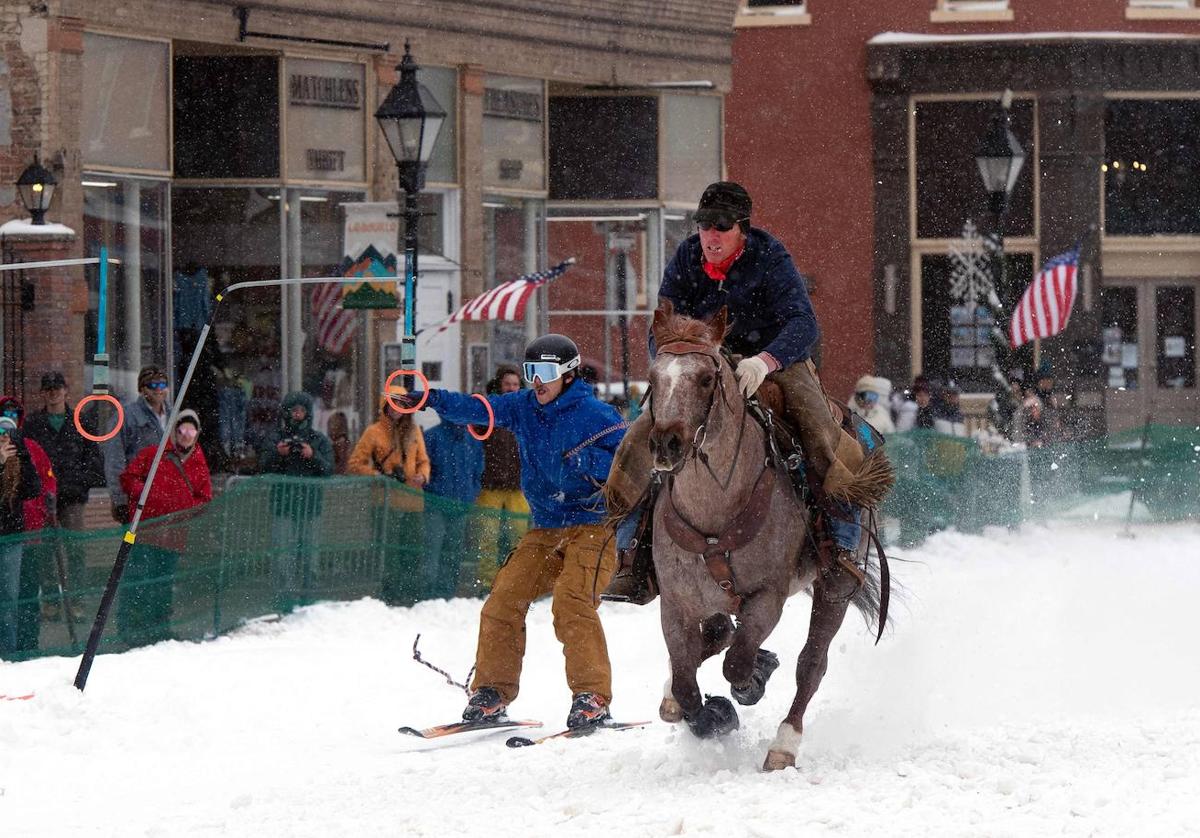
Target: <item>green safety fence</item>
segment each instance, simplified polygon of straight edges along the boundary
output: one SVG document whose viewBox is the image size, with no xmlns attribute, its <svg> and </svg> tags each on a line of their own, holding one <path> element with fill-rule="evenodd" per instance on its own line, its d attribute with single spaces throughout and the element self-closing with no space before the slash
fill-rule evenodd
<svg viewBox="0 0 1200 838">
<path fill-rule="evenodd" d="M 1139 514 L 1161 521 L 1200 519 L 1200 427 L 1153 425 L 1094 440 L 1065 442 L 1027 450 L 1011 448 L 989 453 L 974 439 L 942 435 L 932 431 L 917 431 L 889 436 L 886 449 L 897 471 L 897 485 L 881 509 L 890 542 L 910 547 L 935 531 L 952 527 L 963 532 L 978 532 L 989 526 L 1015 526 L 1024 521 L 1076 517 L 1098 520 L 1121 520 L 1128 514 L 1131 498 Z"/>
<path fill-rule="evenodd" d="M 166 639 L 199 640 L 228 632 L 249 620 L 288 611 L 320 600 L 347 600 L 373 596 L 397 606 L 436 597 L 479 595 L 487 590 L 500 563 L 530 525 L 527 515 L 451 501 L 419 492 L 391 479 L 358 477 L 315 479 L 264 476 L 236 479 L 207 506 L 141 523 L 99 651 L 121 651 Z M 13 660 L 81 653 L 125 528 L 83 533 L 52 530 L 0 538 L 0 659 Z M 58 566 L 62 563 L 69 589 L 60 594 Z M 15 625 L 15 638 L 5 632 L 6 620 Z"/>
</svg>

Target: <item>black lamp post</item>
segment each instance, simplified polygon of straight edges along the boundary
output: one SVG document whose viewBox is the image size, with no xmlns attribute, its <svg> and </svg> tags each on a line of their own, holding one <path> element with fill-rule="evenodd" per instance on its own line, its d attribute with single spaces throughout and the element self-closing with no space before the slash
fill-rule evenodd
<svg viewBox="0 0 1200 838">
<path fill-rule="evenodd" d="M 416 80 L 418 67 L 412 57 L 407 40 L 403 60 L 397 67 L 400 77 L 375 114 L 398 168 L 400 190 L 405 192 L 403 246 L 405 262 L 404 309 L 404 334 L 402 340 L 401 362 L 404 369 L 416 369 L 415 324 L 417 281 L 418 209 L 417 200 L 424 183 L 425 170 L 446 114 L 427 88 Z M 405 387 L 412 391 L 414 375 L 402 376 Z"/>
<path fill-rule="evenodd" d="M 976 152 L 976 161 L 985 189 L 989 196 L 989 208 L 995 220 L 993 259 L 993 278 L 998 295 L 1004 287 L 1005 266 L 1003 243 L 1005 222 L 1011 195 L 1026 159 L 1026 152 L 1010 128 L 1012 93 L 1006 90 L 1001 99 L 1001 107 L 994 117 Z"/>
<path fill-rule="evenodd" d="M 32 225 L 45 225 L 45 215 L 50 203 L 57 182 L 52 173 L 41 165 L 39 157 L 36 152 L 34 162 L 21 173 L 16 184 L 22 203 L 31 216 Z"/>
</svg>

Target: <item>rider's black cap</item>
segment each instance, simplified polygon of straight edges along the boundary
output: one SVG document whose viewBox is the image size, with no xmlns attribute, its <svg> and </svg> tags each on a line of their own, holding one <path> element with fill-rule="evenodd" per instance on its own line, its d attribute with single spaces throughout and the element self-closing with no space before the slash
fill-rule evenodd
<svg viewBox="0 0 1200 838">
<path fill-rule="evenodd" d="M 738 183 L 721 181 L 711 184 L 704 190 L 694 217 L 696 222 L 717 221 L 725 220 L 731 222 L 750 218 L 752 207 L 752 201 L 747 191 Z"/>
</svg>

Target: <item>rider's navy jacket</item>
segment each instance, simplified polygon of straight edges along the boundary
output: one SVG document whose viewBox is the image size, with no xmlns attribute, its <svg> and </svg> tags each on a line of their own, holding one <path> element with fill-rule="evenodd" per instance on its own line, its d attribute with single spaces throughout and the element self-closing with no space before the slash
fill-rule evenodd
<svg viewBox="0 0 1200 838">
<path fill-rule="evenodd" d="M 549 528 L 601 523 L 605 515 L 605 506 L 598 490 L 607 478 L 613 456 L 624 434 L 624 424 L 616 409 L 593 396 L 591 386 L 577 377 L 558 398 L 544 406 L 539 404 L 532 389 L 489 396 L 488 400 L 494 412 L 496 426 L 509 429 L 517 439 L 521 463 L 521 488 L 531 508 L 534 527 Z M 479 400 L 470 395 L 435 389 L 429 392 L 428 406 L 450 421 L 485 428 L 489 422 L 486 409 Z M 575 453 L 570 453 L 598 433 L 598 438 Z"/>
<path fill-rule="evenodd" d="M 805 283 L 784 246 L 766 231 L 752 227 L 746 239 L 745 250 L 732 266 L 723 282 L 714 281 L 703 271 L 703 258 L 699 234 L 694 234 L 681 243 L 664 272 L 658 298 L 671 300 L 678 313 L 703 320 L 714 314 L 723 306 L 728 306 L 732 329 L 724 343 L 735 353 L 747 356 L 766 350 L 784 367 L 809 358 L 820 334 Z"/>
</svg>

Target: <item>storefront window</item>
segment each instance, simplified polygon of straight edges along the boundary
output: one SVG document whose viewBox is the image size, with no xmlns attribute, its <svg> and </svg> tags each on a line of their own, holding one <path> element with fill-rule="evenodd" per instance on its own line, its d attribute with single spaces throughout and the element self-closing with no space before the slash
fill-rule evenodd
<svg viewBox="0 0 1200 838">
<path fill-rule="evenodd" d="M 1110 100 L 1105 119 L 1105 232 L 1110 235 L 1150 235 L 1159 234 L 1192 235 L 1200 233 L 1200 194 L 1194 186 L 1200 178 L 1200 99 L 1154 101 L 1156 100 Z"/>
<path fill-rule="evenodd" d="M 996 115 L 998 104 L 993 100 L 977 101 L 921 101 L 916 104 L 916 190 L 918 238 L 958 238 L 967 220 L 972 218 L 981 226 L 989 218 L 988 195 L 984 190 L 975 158 L 979 143 Z M 1010 236 L 1034 236 L 1034 174 L 1035 170 L 1034 105 L 1032 100 L 1018 98 L 1011 106 L 1011 128 L 1028 155 L 1009 200 L 1004 232 Z"/>
<path fill-rule="evenodd" d="M 1138 328 L 1139 312 L 1137 288 L 1132 286 L 1110 286 L 1102 288 L 1100 297 L 1102 324 L 1103 351 L 1102 360 L 1107 370 L 1106 384 L 1109 388 L 1134 390 L 1138 387 Z"/>
<path fill-rule="evenodd" d="M 427 183 L 453 184 L 458 182 L 457 157 L 457 112 L 458 72 L 451 68 L 422 66 L 419 75 L 420 81 L 427 87 L 446 114 L 426 170 Z"/>
<path fill-rule="evenodd" d="M 546 188 L 545 143 L 545 99 L 544 84 L 541 80 L 489 75 L 484 93 L 483 141 L 484 145 L 483 180 L 486 187 L 499 189 L 544 192 Z"/>
<path fill-rule="evenodd" d="M 661 100 L 664 164 L 663 200 L 670 201 L 696 202 L 708 184 L 721 180 L 722 150 L 721 98 L 713 96 L 664 94 Z"/>
<path fill-rule="evenodd" d="M 174 294 L 174 325 L 179 348 L 177 372 L 194 349 L 195 337 L 209 315 L 214 292 L 240 281 L 279 279 L 282 213 L 279 187 L 239 188 L 176 187 L 172 190 Z M 199 413 L 203 427 L 217 429 L 209 441 L 218 441 L 225 456 L 236 458 L 262 446 L 276 426 L 283 384 L 280 332 L 281 295 L 278 286 L 235 291 L 223 305 L 212 332 L 203 365 L 197 369 L 186 403 Z M 215 470 L 227 461 L 219 459 Z"/>
<path fill-rule="evenodd" d="M 656 199 L 659 193 L 658 174 L 659 165 L 658 96 L 555 96 L 550 101 L 550 197 L 557 200 L 611 200 Z M 698 192 L 691 200 L 699 199 Z"/>
<path fill-rule="evenodd" d="M 288 178 L 309 181 L 361 182 L 366 180 L 364 125 L 364 68 L 361 64 L 310 59 L 288 58 L 284 63 L 287 110 L 287 144 L 286 165 Z"/>
<path fill-rule="evenodd" d="M 1189 285 L 1165 286 L 1155 287 L 1156 335 L 1156 362 L 1158 387 L 1178 390 L 1193 389 L 1196 385 L 1196 311 L 1195 288 Z"/>
<path fill-rule="evenodd" d="M 545 238 L 545 217 L 544 202 L 540 200 L 501 198 L 493 196 L 484 199 L 485 224 L 484 237 L 484 287 L 489 288 L 540 268 L 540 256 Z M 528 335 L 525 322 L 492 321 L 490 329 L 492 359 L 494 363 L 512 362 L 521 360 Z"/>
<path fill-rule="evenodd" d="M 82 117 L 81 154 L 85 165 L 126 168 L 167 173 L 170 169 L 169 140 L 169 45 L 165 42 L 131 39 L 85 33 L 82 80 Z"/>
<path fill-rule="evenodd" d="M 169 289 L 166 280 L 167 215 L 167 189 L 166 182 L 87 173 L 83 179 L 83 235 L 85 256 L 98 257 L 101 247 L 107 247 L 110 258 L 120 259 L 119 265 L 110 265 L 107 278 L 106 299 L 107 318 L 103 328 L 113 391 L 122 398 L 136 397 L 137 371 L 146 363 L 167 366 L 171 356 L 167 318 Z M 98 319 L 100 304 L 100 273 L 97 266 L 86 267 L 89 307 L 83 326 L 85 333 L 85 380 L 92 379 L 92 365 L 101 331 Z"/>
</svg>

